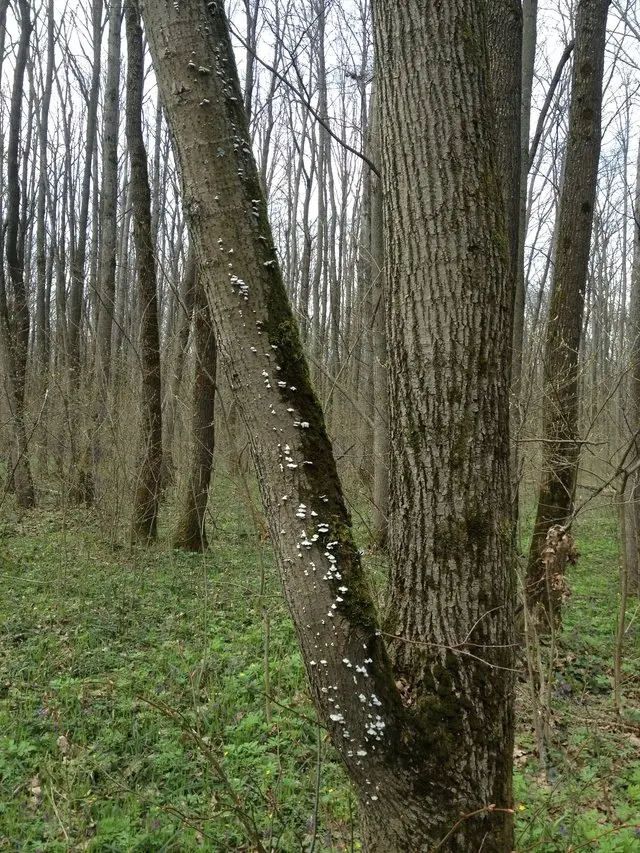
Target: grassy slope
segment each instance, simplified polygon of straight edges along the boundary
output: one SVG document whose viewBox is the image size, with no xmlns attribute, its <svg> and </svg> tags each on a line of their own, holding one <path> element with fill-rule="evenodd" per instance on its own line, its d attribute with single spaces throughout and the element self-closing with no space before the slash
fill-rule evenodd
<svg viewBox="0 0 640 853">
<path fill-rule="evenodd" d="M 217 523 L 213 546 L 206 558 L 171 552 L 165 542 L 147 551 L 113 550 L 84 513 L 39 512 L 18 522 L 0 521 L 0 851 L 251 851 L 253 826 L 266 847 L 285 853 L 310 849 L 315 836 L 315 850 L 358 850 L 354 806 L 342 771 L 318 727 L 305 694 L 303 670 L 268 548 L 255 534 L 249 514 L 229 482 L 218 482 L 214 501 Z M 573 592 L 560 652 L 554 714 L 556 745 L 553 783 L 541 779 L 536 764 L 524 684 L 519 687 L 520 725 L 515 783 L 518 808 L 518 850 L 567 851 L 599 835 L 600 851 L 640 851 L 640 833 L 628 826 L 640 816 L 640 718 L 614 719 L 609 699 L 612 644 L 615 626 L 617 551 L 615 521 L 607 509 L 585 517 L 578 536 L 582 559 L 571 575 Z M 639 614 L 628 633 L 625 691 L 630 706 L 640 707 Z M 264 694 L 265 613 L 269 620 L 270 709 Z"/>
</svg>

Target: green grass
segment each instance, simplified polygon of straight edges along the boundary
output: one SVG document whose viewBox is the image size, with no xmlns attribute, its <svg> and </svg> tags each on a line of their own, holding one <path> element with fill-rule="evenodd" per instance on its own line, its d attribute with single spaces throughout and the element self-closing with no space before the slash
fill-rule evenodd
<svg viewBox="0 0 640 853">
<path fill-rule="evenodd" d="M 251 851 L 253 834 L 281 853 L 309 850 L 315 834 L 315 851 L 359 850 L 354 802 L 339 761 L 317 725 L 306 691 L 303 669 L 268 547 L 255 535 L 250 516 L 230 481 L 219 479 L 213 502 L 216 519 L 211 551 L 204 557 L 173 552 L 165 540 L 149 550 L 111 549 L 96 520 L 79 511 L 40 510 L 20 520 L 0 520 L 0 851 Z M 520 717 L 515 785 L 518 810 L 518 850 L 568 851 L 598 835 L 601 851 L 640 851 L 640 840 L 632 826 L 640 813 L 640 724 L 637 716 L 613 717 L 610 699 L 611 659 L 615 629 L 617 553 L 615 518 L 605 510 L 586 516 L 578 531 L 581 560 L 571 572 L 573 595 L 567 610 L 556 675 L 554 781 L 540 779 L 524 685 L 519 688 Z M 629 632 L 625 674 L 627 703 L 639 708 L 638 618 Z M 265 695 L 265 618 L 269 621 L 269 671 L 271 703 Z"/>
<path fill-rule="evenodd" d="M 543 776 L 536 760 L 527 686 L 521 684 L 518 691 L 519 726 L 514 784 L 518 813 L 517 851 L 536 850 L 548 853 L 585 849 L 624 853 L 640 852 L 640 623 L 637 600 L 629 599 L 623 677 L 624 715 L 614 713 L 612 698 L 613 659 L 619 598 L 619 559 L 616 514 L 612 506 L 602 505 L 583 514 L 572 529 L 580 555 L 577 565 L 569 567 L 568 578 L 572 594 L 563 613 L 563 631 L 559 638 L 554 674 L 552 730 L 554 746 L 550 774 Z M 635 612 L 635 620 L 628 619 Z"/>
</svg>

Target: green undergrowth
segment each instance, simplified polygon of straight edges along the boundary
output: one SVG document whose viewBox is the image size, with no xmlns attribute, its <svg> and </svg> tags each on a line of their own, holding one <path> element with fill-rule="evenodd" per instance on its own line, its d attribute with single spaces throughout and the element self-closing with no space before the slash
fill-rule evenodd
<svg viewBox="0 0 640 853">
<path fill-rule="evenodd" d="M 306 692 L 303 668 L 268 546 L 257 534 L 239 490 L 231 480 L 218 477 L 213 502 L 217 524 L 211 526 L 211 548 L 205 557 L 172 551 L 166 537 L 151 549 L 112 548 L 97 519 L 80 510 L 41 509 L 22 518 L 0 509 L 0 851 L 252 851 L 257 837 L 273 852 L 360 850 L 354 801 L 339 762 L 318 725 Z M 640 851 L 636 822 L 640 811 L 640 730 L 639 705 L 638 616 L 628 632 L 625 669 L 626 715 L 615 717 L 610 702 L 611 660 L 615 627 L 617 554 L 615 519 L 604 510 L 584 520 L 579 543 L 582 558 L 570 577 L 573 589 L 558 657 L 554 705 L 554 778 L 540 778 L 524 684 L 519 687 L 519 734 L 516 752 L 517 850 L 568 851 L 597 837 L 589 850 Z"/>
<path fill-rule="evenodd" d="M 551 721 L 553 743 L 549 768 L 543 774 L 537 760 L 528 689 L 521 679 L 518 689 L 518 731 L 515 759 L 514 785 L 517 813 L 517 851 L 537 850 L 543 853 L 567 853 L 579 850 L 597 850 L 609 853 L 637 853 L 640 849 L 640 601 L 628 599 L 623 668 L 623 714 L 617 715 L 612 702 L 613 664 L 619 596 L 619 564 L 618 533 L 615 508 L 604 503 L 584 511 L 572 529 L 580 557 L 567 571 L 571 593 L 563 612 L 563 628 L 555 657 Z"/>
</svg>

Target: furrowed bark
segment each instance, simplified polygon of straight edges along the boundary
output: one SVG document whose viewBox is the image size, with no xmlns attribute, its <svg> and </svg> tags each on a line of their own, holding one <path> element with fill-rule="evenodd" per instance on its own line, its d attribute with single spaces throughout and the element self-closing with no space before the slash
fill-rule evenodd
<svg viewBox="0 0 640 853">
<path fill-rule="evenodd" d="M 248 432 L 277 563 L 318 712 L 341 755 L 359 798 L 363 839 L 367 851 L 475 851 L 481 841 L 485 853 L 512 850 L 509 809 L 512 717 L 509 633 L 511 599 L 507 397 L 510 294 L 506 271 L 508 253 L 500 191 L 486 131 L 493 119 L 487 110 L 485 28 L 482 3 L 410 4 L 379 3 L 386 24 L 378 35 L 385 73 L 405 79 L 408 71 L 390 48 L 395 38 L 413 37 L 416 46 L 425 42 L 425 31 L 446 51 L 420 68 L 420 85 L 408 88 L 410 99 L 403 108 L 387 88 L 386 132 L 395 118 L 405 122 L 425 98 L 434 111 L 441 81 L 447 93 L 445 112 L 427 123 L 428 135 L 413 140 L 418 147 L 435 141 L 438 156 L 416 159 L 407 139 L 386 138 L 388 195 L 396 193 L 392 180 L 399 176 L 405 199 L 409 170 L 421 165 L 416 220 L 406 218 L 415 209 L 394 197 L 387 217 L 387 239 L 394 247 L 389 281 L 421 302 L 423 288 L 443 296 L 453 338 L 464 343 L 464 359 L 455 359 L 451 344 L 442 363 L 434 356 L 444 344 L 421 341 L 422 352 L 413 360 L 396 353 L 396 362 L 417 371 L 418 399 L 424 397 L 424 378 L 444 369 L 433 387 L 450 394 L 451 411 L 407 444 L 403 426 L 402 448 L 420 454 L 437 430 L 451 428 L 452 447 L 440 443 L 438 464 L 454 471 L 437 479 L 438 466 L 421 473 L 417 488 L 420 495 L 446 493 L 441 510 L 461 516 L 456 529 L 440 518 L 439 536 L 419 537 L 424 522 L 433 529 L 432 516 L 417 507 L 409 520 L 421 547 L 441 544 L 436 561 L 424 553 L 423 588 L 411 586 L 413 553 L 397 553 L 401 604 L 414 595 L 438 606 L 443 625 L 433 631 L 429 612 L 421 612 L 418 636 L 436 644 L 431 651 L 419 647 L 417 675 L 409 692 L 393 671 L 354 541 L 333 455 L 278 266 L 246 120 L 222 3 L 183 0 L 177 5 L 147 0 L 143 15 L 182 180 L 184 208 L 214 320 L 220 359 Z M 448 234 L 429 257 L 430 238 L 417 224 L 445 198 L 445 215 L 436 213 L 432 222 Z M 407 237 L 410 256 L 419 240 L 434 283 L 416 274 L 401 247 L 401 232 Z M 455 121 L 456 168 L 439 152 Z M 465 116 L 452 96 L 451 66 L 465 93 Z M 461 483 L 471 470 L 474 484 L 468 501 L 462 494 Z M 433 193 L 431 181 L 440 169 L 446 174 Z M 459 279 L 456 303 L 446 289 Z M 424 599 L 430 584 L 440 584 L 440 591 Z M 449 210 L 452 197 L 468 206 Z M 453 625 L 444 625 L 448 599 Z M 459 215 L 470 218 L 460 234 Z M 406 674 L 406 659 L 393 650 Z"/>
<path fill-rule="evenodd" d="M 126 135 L 131 165 L 131 182 L 133 205 L 133 232 L 136 254 L 138 289 L 138 308 L 140 319 L 140 357 L 142 377 L 142 398 L 141 461 L 135 488 L 132 524 L 132 538 L 144 543 L 154 540 L 157 534 L 157 519 L 160 495 L 162 456 L 161 380 L 155 261 L 152 235 L 150 193 L 146 152 L 141 125 L 144 61 L 140 15 L 137 0 L 125 0 L 125 15 L 128 55 L 126 117 Z"/>
<path fill-rule="evenodd" d="M 578 396 L 579 357 L 601 138 L 602 87 L 607 14 L 610 0 L 581 0 L 577 7 L 574 63 L 565 168 L 559 208 L 555 264 L 546 335 L 543 373 L 543 426 L 542 472 L 538 495 L 536 518 L 527 567 L 525 591 L 528 605 L 542 630 L 548 630 L 551 623 L 560 624 L 564 585 L 561 570 L 549 578 L 543 557 L 548 531 L 555 525 L 566 525 L 572 513 L 580 450 L 578 430 L 579 403 Z"/>
</svg>

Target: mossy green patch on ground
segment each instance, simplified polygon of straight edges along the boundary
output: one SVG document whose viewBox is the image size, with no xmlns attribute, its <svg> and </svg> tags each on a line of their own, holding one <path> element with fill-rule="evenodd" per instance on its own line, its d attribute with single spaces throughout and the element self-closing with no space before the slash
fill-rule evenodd
<svg viewBox="0 0 640 853">
<path fill-rule="evenodd" d="M 275 850 L 306 850 L 315 834 L 318 848 L 342 850 L 351 836 L 352 803 L 342 771 L 316 724 L 305 690 L 304 672 L 269 551 L 246 525 L 246 511 L 221 491 L 213 547 L 205 557 L 175 552 L 164 542 L 150 549 L 112 550 L 82 513 L 36 512 L 5 532 L 0 548 L 0 850 L 71 851 L 250 850 L 252 831 Z M 264 695 L 265 617 L 269 614 L 269 679 L 273 702 Z"/>
<path fill-rule="evenodd" d="M 217 478 L 210 550 L 205 556 L 174 552 L 164 540 L 150 549 L 112 548 L 94 520 L 82 511 L 39 510 L 20 519 L 0 518 L 0 851 L 251 851 L 256 837 L 273 852 L 359 850 L 355 804 L 342 768 L 315 719 L 306 691 L 304 671 L 267 542 L 262 542 L 232 481 Z M 615 516 L 605 509 L 586 515 L 576 531 L 581 558 L 569 577 L 573 592 L 560 641 L 554 689 L 554 780 L 540 778 L 524 682 L 520 686 L 518 747 L 516 752 L 517 850 L 566 851 L 597 837 L 600 850 L 625 852 L 640 849 L 636 827 L 640 813 L 640 699 L 639 622 L 631 605 L 624 671 L 627 714 L 616 718 L 611 705 L 611 667 L 617 600 L 617 549 Z M 381 557 L 365 556 L 367 567 L 375 562 L 374 586 L 381 591 Z M 265 639 L 268 620 L 269 698 L 265 694 Z"/>
<path fill-rule="evenodd" d="M 623 714 L 615 714 L 612 697 L 613 663 L 619 595 L 619 555 L 616 507 L 601 503 L 580 514 L 572 530 L 580 556 L 576 564 L 568 567 L 567 574 L 571 595 L 563 611 L 563 626 L 555 658 L 551 721 L 553 746 L 548 774 L 542 774 L 535 753 L 535 742 L 526 685 L 521 684 L 518 692 L 519 728 L 514 781 L 517 807 L 517 850 L 550 853 L 590 848 L 613 853 L 633 853 L 640 848 L 640 630 L 638 600 L 629 598 L 623 662 Z"/>
</svg>

